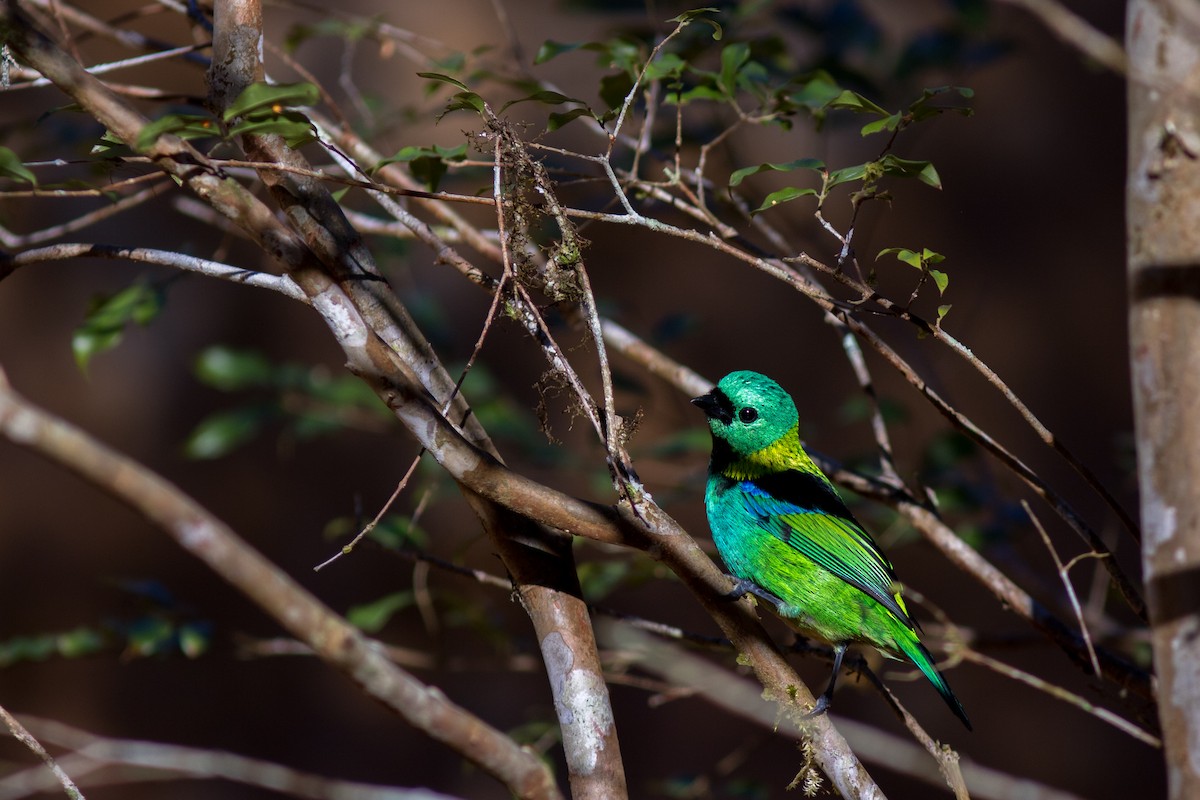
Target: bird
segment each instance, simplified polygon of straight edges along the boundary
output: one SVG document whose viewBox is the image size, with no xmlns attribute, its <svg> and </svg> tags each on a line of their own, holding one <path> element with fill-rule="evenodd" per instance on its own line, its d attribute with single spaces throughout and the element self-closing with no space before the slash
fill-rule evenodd
<svg viewBox="0 0 1200 800">
<path fill-rule="evenodd" d="M 833 672 L 827 687 L 808 716 L 814 717 L 827 712 L 845 653 L 850 643 L 868 643 L 889 657 L 912 662 L 925 676 L 969 731 L 972 727 L 964 709 L 919 638 L 919 627 L 906 608 L 890 561 L 844 503 L 833 484 L 808 455 L 800 442 L 798 410 L 791 396 L 773 379 L 754 371 L 734 371 L 722 378 L 713 390 L 691 400 L 705 415 L 713 438 L 705 495 L 707 518 L 719 554 L 736 581 L 731 600 L 753 594 L 771 604 L 780 616 L 801 634 L 825 641 L 834 648 Z"/>
</svg>

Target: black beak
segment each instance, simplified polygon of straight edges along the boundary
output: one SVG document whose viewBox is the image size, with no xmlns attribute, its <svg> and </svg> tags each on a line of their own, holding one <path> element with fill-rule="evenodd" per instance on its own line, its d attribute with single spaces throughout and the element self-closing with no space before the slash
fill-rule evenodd
<svg viewBox="0 0 1200 800">
<path fill-rule="evenodd" d="M 733 418 L 733 407 L 732 403 L 726 394 L 717 387 L 708 393 L 692 399 L 690 402 L 698 407 L 709 417 L 717 420 L 726 425 L 732 424 Z"/>
</svg>

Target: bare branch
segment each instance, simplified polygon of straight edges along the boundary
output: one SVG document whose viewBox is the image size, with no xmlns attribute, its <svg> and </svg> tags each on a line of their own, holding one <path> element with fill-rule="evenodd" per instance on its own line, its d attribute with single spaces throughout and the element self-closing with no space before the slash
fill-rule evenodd
<svg viewBox="0 0 1200 800">
<path fill-rule="evenodd" d="M 635 657 L 639 666 L 663 677 L 674 684 L 694 690 L 710 702 L 736 716 L 748 719 L 765 728 L 800 739 L 811 735 L 811 730 L 787 716 L 781 718 L 769 704 L 763 702 L 759 687 L 677 646 L 632 629 L 620 623 L 604 621 L 598 624 L 602 638 Z M 922 747 L 862 723 L 839 717 L 836 724 L 856 751 L 867 761 L 935 786 L 944 785 L 944 779 L 937 764 Z M 1075 795 L 981 766 L 969 760 L 962 760 L 960 764 L 963 779 L 977 800 L 1015 800 L 1029 798 L 1040 800 L 1081 800 Z"/>
<path fill-rule="evenodd" d="M 55 760 L 32 734 L 14 717 L 4 707 L 0 705 L 0 717 L 13 736 L 41 759 L 63 789 L 68 797 L 78 800 L 84 800 L 84 795 L 65 771 L 57 764 Z M 0 373 L 0 383 L 5 379 Z"/>
<path fill-rule="evenodd" d="M 296 300 L 307 302 L 306 294 L 288 277 L 273 275 L 179 253 L 154 249 L 78 243 L 70 244 L 64 243 L 22 252 L 13 256 L 0 255 L 0 280 L 21 267 L 37 263 L 77 258 L 100 258 L 163 265 L 236 283 L 272 290 Z"/>
<path fill-rule="evenodd" d="M 1125 75 L 1129 69 L 1128 58 L 1121 44 L 1107 36 L 1065 6 L 1055 0 L 999 0 L 1007 4 L 1023 8 L 1035 16 L 1055 35 L 1070 47 L 1119 75 Z"/>
<path fill-rule="evenodd" d="M 965 661 L 981 665 L 1045 693 L 1062 701 L 1073 705 L 1146 744 L 1156 748 L 1162 748 L 1162 739 L 1140 728 L 1110 711 L 1095 705 L 1076 694 L 1031 674 L 967 647 L 963 647 L 957 654 Z"/>
<path fill-rule="evenodd" d="M 106 738 L 55 721 L 25 717 L 27 721 L 46 741 L 72 750 L 62 761 L 71 765 L 85 785 L 98 786 L 185 778 L 229 781 L 311 800 L 454 800 L 451 796 L 424 789 L 397 788 L 333 779 L 263 760 L 225 752 L 153 742 Z M 0 780 L 0 799 L 15 800 L 43 791 L 46 783 L 28 771 L 10 774 Z M 112 767 L 124 768 L 112 775 Z"/>
<path fill-rule="evenodd" d="M 390 662 L 380 648 L 243 541 L 235 533 L 165 479 L 99 443 L 85 433 L 39 409 L 17 396 L 0 376 L 0 432 L 13 443 L 32 450 L 80 475 L 136 510 L 167 532 L 179 545 L 206 564 L 329 662 L 422 732 L 451 747 L 508 786 L 517 796 L 533 798 L 557 798 L 559 793 L 543 764 L 504 735 Z"/>
</svg>

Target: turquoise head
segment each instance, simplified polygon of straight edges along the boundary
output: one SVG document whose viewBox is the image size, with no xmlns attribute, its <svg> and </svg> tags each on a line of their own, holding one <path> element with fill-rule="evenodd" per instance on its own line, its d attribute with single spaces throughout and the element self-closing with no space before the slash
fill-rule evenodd
<svg viewBox="0 0 1200 800">
<path fill-rule="evenodd" d="M 736 371 L 724 376 L 712 391 L 690 401 L 705 412 L 714 440 L 714 456 L 718 447 L 726 446 L 734 458 L 747 456 L 771 446 L 797 427 L 798 413 L 792 398 L 771 378 L 753 371 Z"/>
</svg>

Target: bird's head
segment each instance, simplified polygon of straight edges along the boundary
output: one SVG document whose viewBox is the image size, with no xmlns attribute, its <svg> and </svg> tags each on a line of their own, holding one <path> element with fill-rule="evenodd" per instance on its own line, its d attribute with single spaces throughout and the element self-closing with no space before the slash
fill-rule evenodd
<svg viewBox="0 0 1200 800">
<path fill-rule="evenodd" d="M 795 428 L 798 423 L 798 412 L 792 399 L 775 381 L 760 373 L 749 371 L 737 371 L 726 375 L 711 392 L 691 400 L 706 414 L 715 442 L 727 445 L 735 457 L 744 457 L 769 447 Z"/>
</svg>

